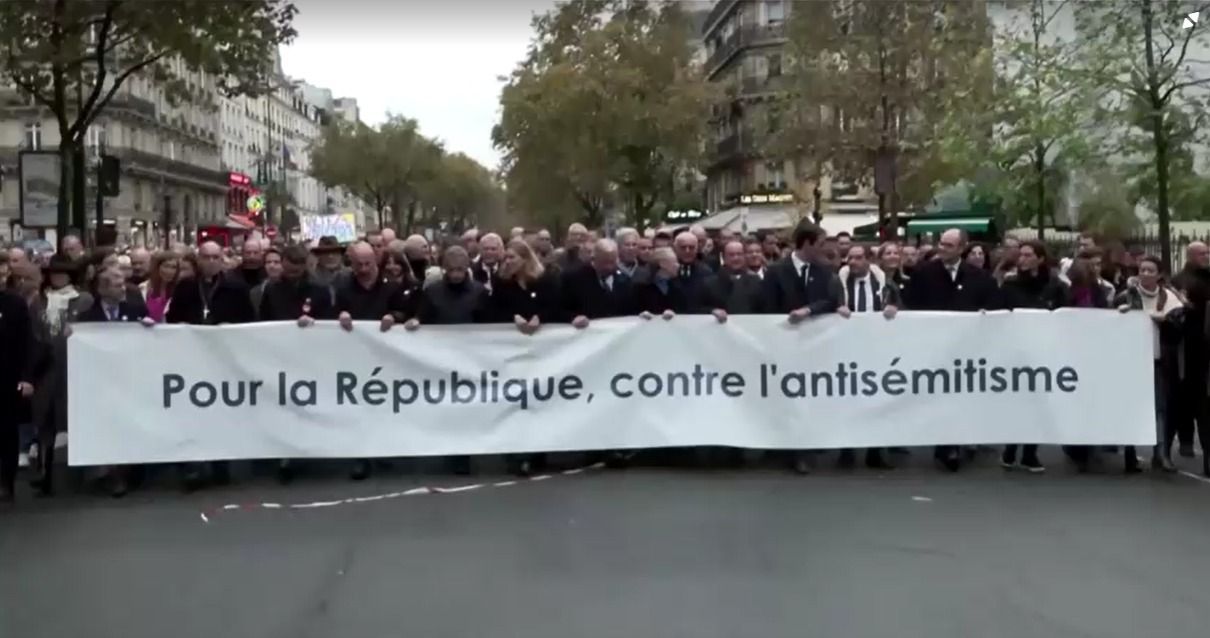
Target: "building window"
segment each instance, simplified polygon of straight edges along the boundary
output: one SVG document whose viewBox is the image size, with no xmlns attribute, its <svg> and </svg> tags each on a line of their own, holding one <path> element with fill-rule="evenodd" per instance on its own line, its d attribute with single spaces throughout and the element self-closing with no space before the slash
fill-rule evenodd
<svg viewBox="0 0 1210 638">
<path fill-rule="evenodd" d="M 767 22 L 771 25 L 775 25 L 783 23 L 785 19 L 785 0 L 767 0 L 766 7 Z"/>
<path fill-rule="evenodd" d="M 767 70 L 767 74 L 770 78 L 782 76 L 782 56 L 779 54 L 773 54 L 768 56 Z"/>
<path fill-rule="evenodd" d="M 28 150 L 40 150 L 42 147 L 42 130 L 41 123 L 37 122 L 33 122 L 25 125 L 24 142 L 24 148 Z"/>
<path fill-rule="evenodd" d="M 87 146 L 92 149 L 94 154 L 99 154 L 101 150 L 108 144 L 106 128 L 104 124 L 94 123 L 95 124 L 87 129 L 86 141 Z"/>
<path fill-rule="evenodd" d="M 784 189 L 786 185 L 783 166 L 778 162 L 766 162 L 765 166 L 766 180 L 766 185 L 769 190 L 777 190 Z"/>
</svg>

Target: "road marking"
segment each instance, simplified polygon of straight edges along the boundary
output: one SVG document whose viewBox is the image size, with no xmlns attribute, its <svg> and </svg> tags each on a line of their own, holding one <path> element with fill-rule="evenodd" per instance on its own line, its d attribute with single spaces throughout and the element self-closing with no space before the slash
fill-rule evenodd
<svg viewBox="0 0 1210 638">
<path fill-rule="evenodd" d="M 560 476 L 572 476 L 603 468 L 604 463 L 597 463 L 587 466 L 563 471 L 556 475 L 540 475 L 531 477 L 527 480 L 510 480 L 497 482 L 448 486 L 421 486 L 403 491 L 334 500 L 287 504 L 267 502 L 243 504 L 225 504 L 199 514 L 204 524 L 210 524 L 212 516 L 225 511 L 246 511 L 258 509 L 268 510 L 289 509 L 293 510 L 326 508 L 340 505 L 368 503 L 408 496 L 417 496 L 435 494 L 455 494 L 473 491 L 485 488 L 506 488 L 530 482 L 544 481 Z"/>
<path fill-rule="evenodd" d="M 1203 483 L 1210 484 L 1210 479 L 1194 473 L 1183 470 L 1178 470 L 1178 473 L 1183 476 L 1190 478 Z"/>
</svg>

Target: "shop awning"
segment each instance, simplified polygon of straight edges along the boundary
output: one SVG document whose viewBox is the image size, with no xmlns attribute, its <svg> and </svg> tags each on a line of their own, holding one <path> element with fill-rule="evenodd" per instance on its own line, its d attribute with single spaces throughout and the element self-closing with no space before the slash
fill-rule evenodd
<svg viewBox="0 0 1210 638">
<path fill-rule="evenodd" d="M 907 222 L 907 229 L 909 233 L 919 233 L 926 232 L 933 233 L 942 232 L 949 229 L 957 229 L 969 232 L 988 232 L 992 224 L 992 219 L 988 217 L 964 217 L 966 218 L 913 219 Z"/>
</svg>

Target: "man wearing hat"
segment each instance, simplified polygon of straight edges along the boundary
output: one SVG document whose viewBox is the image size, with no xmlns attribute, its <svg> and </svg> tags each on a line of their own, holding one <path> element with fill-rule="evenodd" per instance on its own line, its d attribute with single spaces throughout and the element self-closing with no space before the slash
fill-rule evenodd
<svg viewBox="0 0 1210 638">
<path fill-rule="evenodd" d="M 320 238 L 311 251 L 317 260 L 311 279 L 313 283 L 329 290 L 329 303 L 335 304 L 335 290 L 341 286 L 350 276 L 350 271 L 343 263 L 344 249 L 335 236 L 325 236 Z"/>
</svg>

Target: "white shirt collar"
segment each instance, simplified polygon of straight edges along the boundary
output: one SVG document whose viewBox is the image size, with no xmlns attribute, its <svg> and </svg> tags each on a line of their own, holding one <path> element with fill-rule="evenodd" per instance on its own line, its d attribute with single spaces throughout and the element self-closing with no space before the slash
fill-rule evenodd
<svg viewBox="0 0 1210 638">
<path fill-rule="evenodd" d="M 804 266 L 810 266 L 810 263 L 802 260 L 797 252 L 792 252 L 791 255 L 792 262 L 794 266 L 796 272 L 801 273 Z"/>
</svg>

